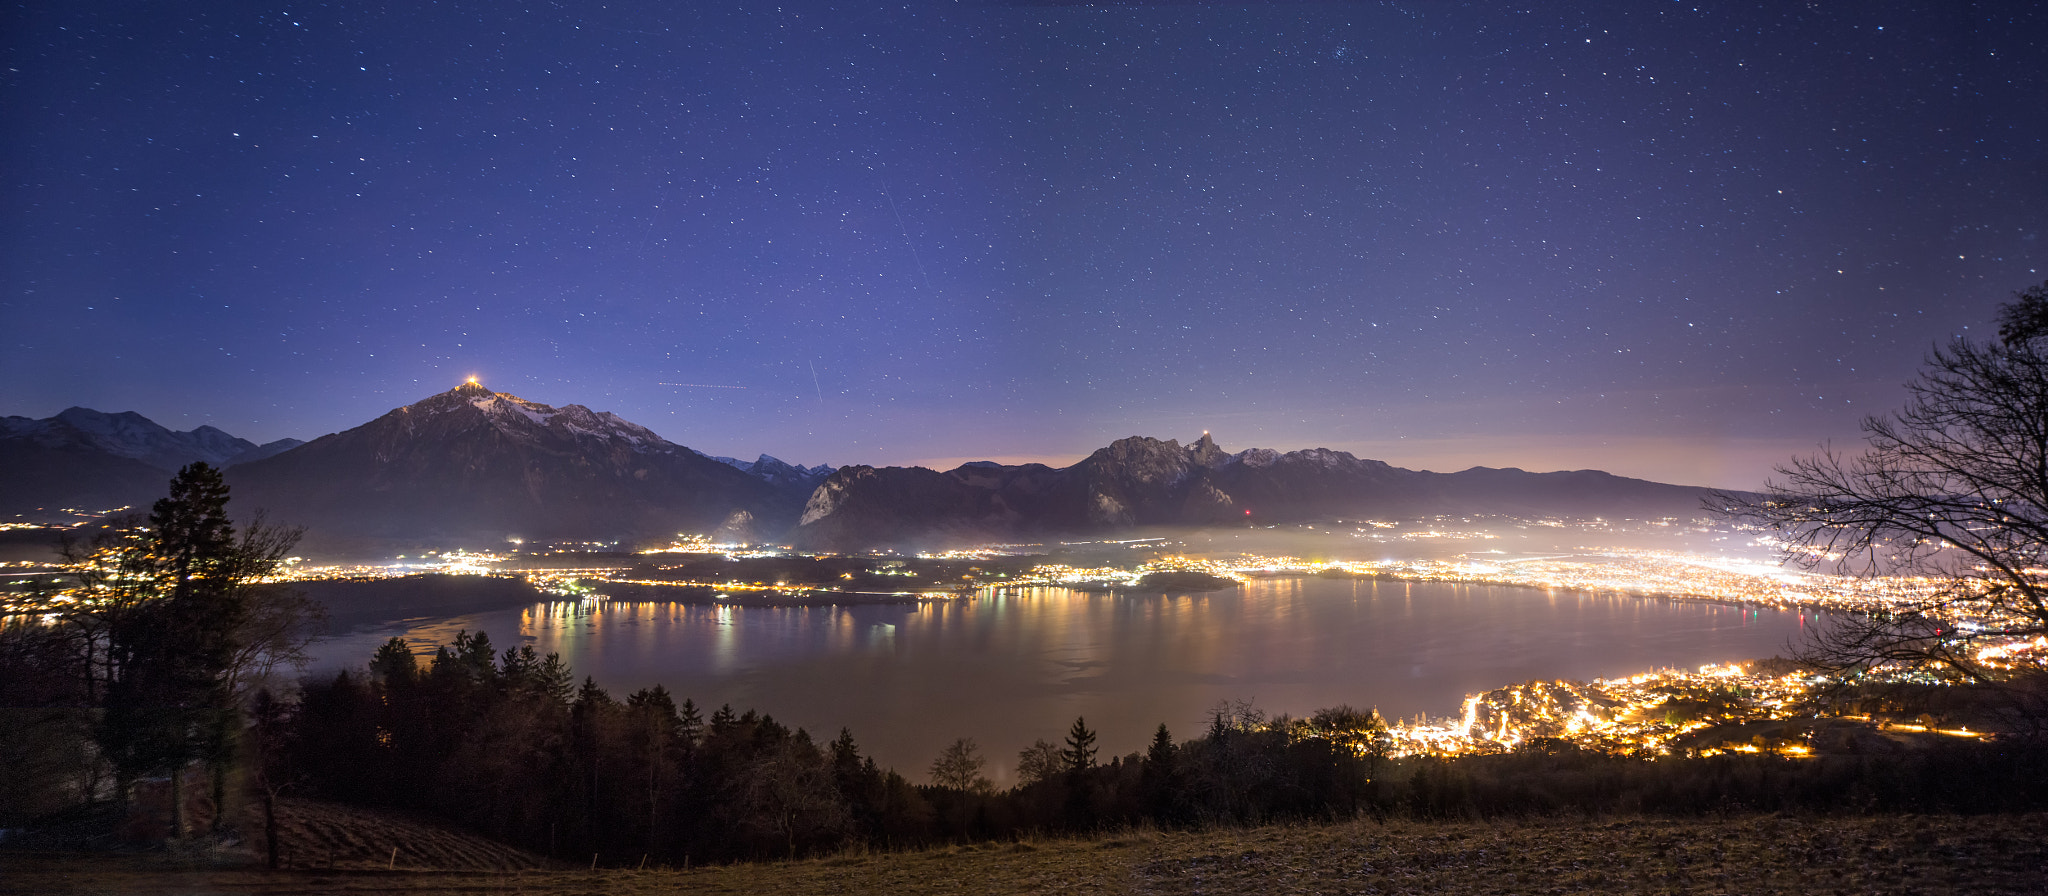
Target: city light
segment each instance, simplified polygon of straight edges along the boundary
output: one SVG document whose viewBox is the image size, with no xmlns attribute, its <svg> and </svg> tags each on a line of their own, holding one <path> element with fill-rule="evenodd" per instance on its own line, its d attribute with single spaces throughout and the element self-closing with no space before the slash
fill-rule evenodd
<svg viewBox="0 0 2048 896">
<path fill-rule="evenodd" d="M 434 550 L 373 564 L 310 564 L 293 557 L 279 573 L 279 580 L 377 579 L 427 574 L 521 577 L 550 599 L 570 601 L 661 600 L 789 605 L 838 602 L 972 600 L 1027 589 L 1063 588 L 1093 591 L 1213 590 L 1285 577 L 1337 577 L 1510 586 L 1847 613 L 1926 608 L 1953 582 L 1923 577 L 1858 577 L 1809 573 L 1745 557 L 1620 547 L 1588 547 L 1519 556 L 1491 549 L 1449 557 L 1360 561 L 1243 553 L 1204 554 L 1161 536 L 1090 542 L 994 545 L 918 554 L 806 554 L 781 546 L 718 542 L 703 534 L 682 533 L 667 544 L 622 555 L 616 542 L 528 544 L 512 539 L 510 551 Z M 1634 756 L 1766 751 L 1795 758 L 1814 754 L 1812 744 L 1798 736 L 1756 735 L 1743 742 L 1706 742 L 1700 732 L 1718 727 L 1787 722 L 1812 711 L 1806 695 L 1828 681 L 1814 675 L 1750 669 L 1731 663 L 1689 671 L 1657 670 L 1609 680 L 1526 682 L 1468 696 L 1455 717 L 1398 721 L 1389 726 L 1394 755 L 1453 755 L 1504 751 L 1546 742 Z M 2048 663 L 2048 636 L 1997 638 L 2003 619 L 1952 614 L 1942 618 L 1984 642 L 1972 656 L 1988 668 Z M 1395 544 L 1420 540 L 1495 541 L 1497 533 L 1438 521 L 1407 523 L 1360 521 L 1351 536 Z M 43 616 L 64 612 L 74 599 L 62 588 L 24 588 L 0 595 L 0 616 Z M 1985 732 L 1866 720 L 1882 730 L 1981 739 Z M 77 572 L 54 563 L 10 563 L 6 568 L 56 584 Z M 1575 528 L 1595 537 L 1617 531 L 1615 520 L 1532 522 L 1549 529 Z M 1087 566 L 1056 562 L 1063 551 L 1101 557 L 1127 552 L 1131 558 Z M 1870 669 L 1873 677 L 1936 682 L 1927 669 Z M 1753 538 L 1752 546 L 1767 553 L 1773 545 Z"/>
</svg>

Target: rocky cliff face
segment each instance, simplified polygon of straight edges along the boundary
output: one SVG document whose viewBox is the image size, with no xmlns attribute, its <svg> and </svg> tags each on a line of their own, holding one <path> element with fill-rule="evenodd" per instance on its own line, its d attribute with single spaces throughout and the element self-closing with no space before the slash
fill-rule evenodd
<svg viewBox="0 0 2048 896">
<path fill-rule="evenodd" d="M 227 476 L 240 504 L 268 508 L 276 520 L 356 536 L 487 540 L 653 538 L 717 529 L 743 511 L 750 525 L 780 531 L 793 523 L 803 491 L 779 487 L 663 439 L 637 424 L 574 404 L 556 408 L 469 384 L 390 412 L 362 426 L 318 439 L 282 455 L 234 467 Z"/>
<path fill-rule="evenodd" d="M 858 464 L 837 470 L 812 493 L 799 520 L 795 538 L 800 545 L 831 549 L 885 545 L 919 546 L 1000 539 L 1019 529 L 1026 520 L 1005 502 L 1003 491 L 977 486 L 957 476 L 921 468 L 876 468 Z"/>
</svg>

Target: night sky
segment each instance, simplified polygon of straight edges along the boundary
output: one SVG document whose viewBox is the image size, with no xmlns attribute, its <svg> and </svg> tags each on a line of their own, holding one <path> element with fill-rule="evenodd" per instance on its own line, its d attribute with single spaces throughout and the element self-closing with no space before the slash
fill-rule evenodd
<svg viewBox="0 0 2048 896">
<path fill-rule="evenodd" d="M 34 2 L 0 12 L 0 413 L 44 417 L 71 405 L 139 412 L 179 430 L 207 423 L 256 441 L 336 432 L 479 375 L 488 386 L 541 402 L 607 409 L 703 452 L 814 463 L 951 464 L 978 458 L 1072 461 L 1120 436 L 1215 437 L 1226 449 L 1332 447 L 1414 468 L 1592 468 L 1681 483 L 1750 487 L 1790 454 L 1857 442 L 1860 417 L 1894 408 L 1929 345 L 1984 334 L 1997 304 L 2048 275 L 2048 17 L 2034 3 L 1618 3 L 1568 12 L 1447 3 L 734 5 L 662 4 Z"/>
</svg>

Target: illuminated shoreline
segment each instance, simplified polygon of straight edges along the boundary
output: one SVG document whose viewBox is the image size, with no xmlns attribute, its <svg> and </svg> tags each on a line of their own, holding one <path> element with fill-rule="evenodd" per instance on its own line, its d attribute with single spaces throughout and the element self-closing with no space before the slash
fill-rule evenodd
<svg viewBox="0 0 2048 896">
<path fill-rule="evenodd" d="M 1022 545 L 918 555 L 833 555 L 688 539 L 668 549 L 623 556 L 610 563 L 595 555 L 432 551 L 386 564 L 296 565 L 276 581 L 375 580 L 419 575 L 500 576 L 524 579 L 547 600 L 645 602 L 787 607 L 972 600 L 1040 588 L 1159 594 L 1201 593 L 1291 577 L 1523 588 L 1640 600 L 1680 601 L 1829 613 L 1857 613 L 1924 605 L 1942 583 L 1928 578 L 1860 578 L 1800 572 L 1753 561 L 1675 551 L 1622 548 L 1583 548 L 1513 557 L 1493 551 L 1447 559 L 1348 561 L 1240 554 L 1222 557 L 1168 553 L 1172 545 L 1156 538 L 1094 545 L 1147 551 L 1143 561 L 1086 567 L 1043 562 L 1047 545 Z M 1456 717 L 1390 724 L 1391 755 L 1472 755 L 1552 743 L 1605 752 L 1649 756 L 1763 751 L 1795 758 L 1813 753 L 1814 726 L 1783 725 L 1744 743 L 1703 743 L 1710 728 L 1792 722 L 1807 694 L 1828 680 L 1803 673 L 1767 673 L 1734 664 L 1706 666 L 1692 672 L 1667 669 L 1589 682 L 1526 682 L 1466 696 Z M 1989 663 L 2031 663 L 2048 654 L 2048 638 L 1992 643 L 1982 654 Z M 60 593 L 0 607 L 0 615 L 61 615 L 68 599 Z M 764 570 L 803 570 L 813 567 L 852 570 L 829 582 L 762 574 Z M 1984 733 L 1918 725 L 1920 733 L 1977 738 Z M 697 574 L 729 567 L 734 575 Z M 1910 679 L 1916 670 L 1891 670 Z"/>
</svg>

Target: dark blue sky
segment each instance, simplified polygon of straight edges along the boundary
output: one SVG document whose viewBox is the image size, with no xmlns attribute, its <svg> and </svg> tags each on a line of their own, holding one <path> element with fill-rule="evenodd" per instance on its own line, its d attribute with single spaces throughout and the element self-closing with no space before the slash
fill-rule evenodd
<svg viewBox="0 0 2048 896">
<path fill-rule="evenodd" d="M 612 411 L 702 451 L 805 462 L 942 464 L 983 457 L 1068 461 L 1125 434 L 1191 439 L 1208 428 L 1226 448 L 1329 446 L 1415 468 L 1595 468 L 1672 481 L 1748 486 L 1790 453 L 1855 441 L 1860 416 L 1893 408 L 1928 345 L 1984 326 L 2010 292 L 2048 279 L 2048 18 L 2032 4 L 1618 3 L 1569 11 L 1442 3 L 737 5 L 414 3 L 21 3 L 5 10 L 0 153 L 0 413 L 44 417 L 70 405 L 137 411 L 182 430 L 205 422 L 257 441 L 338 431 L 477 375 L 501 392 Z"/>
</svg>

